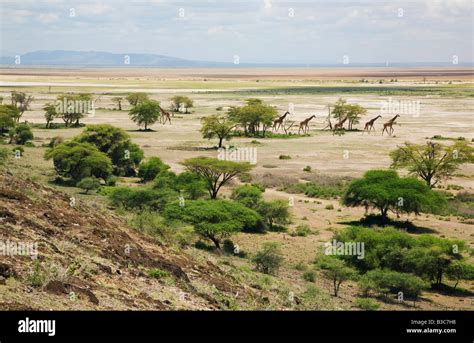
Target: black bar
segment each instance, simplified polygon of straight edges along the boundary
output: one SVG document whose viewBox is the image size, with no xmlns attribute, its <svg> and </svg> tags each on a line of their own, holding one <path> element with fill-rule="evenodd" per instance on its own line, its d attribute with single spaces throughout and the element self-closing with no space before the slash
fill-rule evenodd
<svg viewBox="0 0 474 343">
<path fill-rule="evenodd" d="M 131 337 L 148 336 L 266 336 L 365 337 L 397 337 L 417 341 L 421 339 L 460 342 L 459 338 L 469 338 L 469 342 L 473 342 L 474 311 L 390 311 L 371 312 L 365 311 L 303 311 L 299 312 L 287 311 L 259 311 L 255 312 L 239 311 L 234 312 L 188 311 L 147 312 L 131 311 L 125 312 L 111 311 L 4 311 L 0 313 L 0 338 L 2 343 L 8 343 L 10 338 L 31 338 L 41 336 L 52 340 L 68 336 L 84 337 L 111 336 Z M 47 333 L 18 333 L 19 321 L 27 319 L 32 320 L 55 320 L 55 337 L 49 337 Z M 406 329 L 455 329 L 456 333 L 451 332 L 433 333 L 408 333 Z"/>
</svg>

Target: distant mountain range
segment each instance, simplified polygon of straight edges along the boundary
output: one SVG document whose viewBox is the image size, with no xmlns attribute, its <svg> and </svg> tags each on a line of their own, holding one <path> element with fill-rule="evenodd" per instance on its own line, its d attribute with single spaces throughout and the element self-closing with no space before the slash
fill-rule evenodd
<svg viewBox="0 0 474 343">
<path fill-rule="evenodd" d="M 36 66 L 60 66 L 83 67 L 139 67 L 184 68 L 194 68 L 198 67 L 205 68 L 246 67 L 343 67 L 342 63 L 315 63 L 311 64 L 295 63 L 242 63 L 238 64 L 222 62 L 188 60 L 169 56 L 153 54 L 127 53 L 122 54 L 96 51 L 76 51 L 54 50 L 40 50 L 26 53 L 20 56 L 21 62 L 19 65 Z M 454 66 L 448 62 L 444 63 L 440 62 L 424 63 L 352 63 L 344 67 L 377 67 L 390 66 L 394 67 L 447 66 Z M 15 56 L 4 52 L 0 54 L 0 64 L 5 65 L 18 66 Z M 461 63 L 457 66 L 472 66 L 472 63 Z"/>
</svg>

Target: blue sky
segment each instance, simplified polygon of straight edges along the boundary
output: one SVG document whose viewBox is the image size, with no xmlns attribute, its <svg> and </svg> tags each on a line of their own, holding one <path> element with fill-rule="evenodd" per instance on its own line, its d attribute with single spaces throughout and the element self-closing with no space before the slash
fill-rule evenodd
<svg viewBox="0 0 474 343">
<path fill-rule="evenodd" d="M 0 48 L 4 54 L 14 55 L 36 50 L 67 50 L 104 51 L 120 53 L 153 53 L 197 60 L 232 62 L 234 55 L 238 55 L 241 62 L 284 63 L 342 63 L 345 54 L 351 63 L 398 62 L 450 62 L 453 55 L 458 55 L 460 63 L 474 61 L 473 35 L 474 25 L 472 0 L 448 0 L 372 1 L 358 0 L 350 1 L 328 0 L 324 1 L 310 0 L 288 1 L 266 0 L 194 0 L 188 1 L 154 0 L 129 1 L 121 0 L 86 1 L 54 0 L 0 0 L 1 16 L 1 33 Z M 71 8 L 76 13 L 71 18 Z"/>
</svg>

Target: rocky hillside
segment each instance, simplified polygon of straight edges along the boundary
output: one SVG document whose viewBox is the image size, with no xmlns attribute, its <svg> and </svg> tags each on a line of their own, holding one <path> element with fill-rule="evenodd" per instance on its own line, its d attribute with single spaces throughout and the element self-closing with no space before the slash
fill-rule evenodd
<svg viewBox="0 0 474 343">
<path fill-rule="evenodd" d="M 12 254 L 11 248 L 0 256 L 0 309 L 53 309 L 57 310 L 74 309 L 144 309 L 156 310 L 179 309 L 214 309 L 225 308 L 225 299 L 231 299 L 237 295 L 242 303 L 255 298 L 252 289 L 239 283 L 231 276 L 211 262 L 203 260 L 199 262 L 177 249 L 164 246 L 153 239 L 129 227 L 124 220 L 107 211 L 90 207 L 80 202 L 72 203 L 68 195 L 29 180 L 24 180 L 9 174 L 0 174 L 0 241 L 4 245 L 22 243 L 38 243 L 37 259 L 24 255 Z"/>
</svg>

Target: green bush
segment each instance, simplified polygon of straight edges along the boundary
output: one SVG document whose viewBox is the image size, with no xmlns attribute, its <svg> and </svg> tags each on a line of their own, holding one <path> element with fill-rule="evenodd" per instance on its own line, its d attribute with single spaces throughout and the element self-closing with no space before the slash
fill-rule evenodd
<svg viewBox="0 0 474 343">
<path fill-rule="evenodd" d="M 99 180 L 95 178 L 91 177 L 86 177 L 88 178 L 84 178 L 76 184 L 77 187 L 82 189 L 84 190 L 86 194 L 91 190 L 97 190 L 100 186 L 101 185 Z"/>
<path fill-rule="evenodd" d="M 358 298 L 357 297 L 356 302 L 359 308 L 364 309 L 362 310 L 373 311 L 378 310 L 380 306 L 377 302 L 369 298 Z"/>
<path fill-rule="evenodd" d="M 106 155 L 98 150 L 94 145 L 87 143 L 81 143 L 74 141 L 68 141 L 60 144 L 48 150 L 45 154 L 46 160 L 53 159 L 54 166 L 57 173 L 61 176 L 71 177 L 72 179 L 77 181 L 92 176 L 106 180 L 112 172 L 112 164 L 110 158 Z"/>
<path fill-rule="evenodd" d="M 462 254 L 466 249 L 465 242 L 458 240 L 450 240 L 437 237 L 427 234 L 413 236 L 393 228 L 375 229 L 369 229 L 361 227 L 351 227 L 336 233 L 335 238 L 338 242 L 364 242 L 364 258 L 360 259 L 355 255 L 345 255 L 340 257 L 363 273 L 379 268 L 392 270 L 403 273 L 412 273 L 438 285 L 442 283 L 442 278 L 452 264 L 457 261 L 465 260 Z"/>
<path fill-rule="evenodd" d="M 184 205 L 174 202 L 167 205 L 163 213 L 166 218 L 170 220 L 178 220 L 192 224 L 197 234 L 211 241 L 215 244 L 216 248 L 220 249 L 220 242 L 234 233 L 241 231 L 248 231 L 261 230 L 263 223 L 260 215 L 256 212 L 234 201 L 218 200 L 187 200 Z"/>
<path fill-rule="evenodd" d="M 291 156 L 289 155 L 280 155 L 279 158 L 281 160 L 286 160 L 291 159 Z"/>
<path fill-rule="evenodd" d="M 315 282 L 316 280 L 316 275 L 314 271 L 306 271 L 302 276 L 305 281 L 311 282 Z"/>
<path fill-rule="evenodd" d="M 0 147 L 0 165 L 3 165 L 9 159 L 10 155 L 11 154 L 7 148 Z"/>
<path fill-rule="evenodd" d="M 246 184 L 235 188 L 232 192 L 231 199 L 232 199 L 248 207 L 253 209 L 257 209 L 259 204 L 263 198 L 262 194 L 263 192 L 259 187 L 252 185 Z"/>
<path fill-rule="evenodd" d="M 159 279 L 170 276 L 170 273 L 167 271 L 157 268 L 156 268 L 148 271 L 147 274 L 149 277 Z"/>
<path fill-rule="evenodd" d="M 41 261 L 38 259 L 36 259 L 33 264 L 33 268 L 29 276 L 28 277 L 28 281 L 31 286 L 36 288 L 41 287 L 42 287 L 45 282 L 46 278 L 46 277 L 41 265 Z"/>
<path fill-rule="evenodd" d="M 159 157 L 153 157 L 148 160 L 140 164 L 138 171 L 138 176 L 141 180 L 141 182 L 146 182 L 154 180 L 157 175 L 169 169 L 171 167 L 163 162 Z"/>
<path fill-rule="evenodd" d="M 303 224 L 301 224 L 296 227 L 295 231 L 291 233 L 291 236 L 294 236 L 305 237 L 313 233 L 312 232 L 311 228 L 307 225 Z"/>
<path fill-rule="evenodd" d="M 163 189 L 153 189 L 146 187 L 116 187 L 109 195 L 109 199 L 112 205 L 125 208 L 125 209 L 142 210 L 147 208 L 156 210 L 163 209 L 167 203 L 178 198 L 178 193 L 170 189 L 165 188 Z"/>
<path fill-rule="evenodd" d="M 370 291 L 381 294 L 386 294 L 390 293 L 395 294 L 402 292 L 404 297 L 411 298 L 416 298 L 420 295 L 422 291 L 428 287 L 428 284 L 420 278 L 414 275 L 406 273 L 402 273 L 394 271 L 377 269 L 368 272 L 361 278 L 359 284 L 362 291 L 366 294 Z"/>
<path fill-rule="evenodd" d="M 18 125 L 12 128 L 9 132 L 10 142 L 16 144 L 21 145 L 25 145 L 26 143 L 34 138 L 32 131 L 29 125 L 27 124 L 18 124 Z"/>
<path fill-rule="evenodd" d="M 111 187 L 116 186 L 118 180 L 119 179 L 115 176 L 112 175 L 108 177 L 106 181 L 106 185 Z"/>
<path fill-rule="evenodd" d="M 281 266 L 283 262 L 283 257 L 279 243 L 273 242 L 264 242 L 262 248 L 262 249 L 257 252 L 252 260 L 255 264 L 257 270 L 266 274 L 272 274 L 276 273 Z"/>
</svg>

